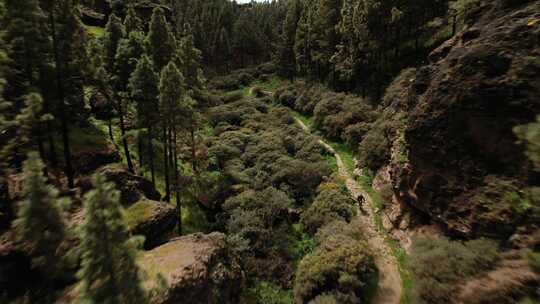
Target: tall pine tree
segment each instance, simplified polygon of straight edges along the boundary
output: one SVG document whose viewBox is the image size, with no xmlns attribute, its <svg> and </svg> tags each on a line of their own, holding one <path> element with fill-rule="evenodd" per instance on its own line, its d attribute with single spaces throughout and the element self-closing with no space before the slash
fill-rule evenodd
<svg viewBox="0 0 540 304">
<path fill-rule="evenodd" d="M 130 5 L 127 10 L 127 14 L 124 20 L 124 24 L 125 30 L 128 35 L 132 32 L 138 31 L 142 31 L 143 29 L 143 24 L 142 20 L 137 14 L 135 10 L 133 5 Z"/>
<path fill-rule="evenodd" d="M 276 64 L 279 68 L 279 71 L 281 75 L 292 80 L 294 77 L 296 69 L 296 62 L 294 52 L 295 41 L 298 22 L 299 22 L 301 11 L 299 0 L 292 0 L 289 4 L 286 17 L 283 24 L 283 27 L 279 42 L 277 44 Z"/>
<path fill-rule="evenodd" d="M 66 228 L 61 203 L 58 197 L 58 191 L 53 187 L 46 184 L 46 179 L 43 175 L 44 166 L 37 153 L 33 152 L 28 154 L 28 158 L 24 164 L 24 187 L 23 187 L 25 199 L 21 204 L 18 212 L 17 219 L 12 223 L 17 232 L 17 236 L 28 248 L 33 257 L 32 264 L 37 267 L 46 271 L 45 273 L 50 273 L 53 278 L 58 275 L 62 264 L 62 259 L 59 248 L 66 235 Z"/>
<path fill-rule="evenodd" d="M 153 61 L 157 73 L 160 73 L 163 68 L 172 60 L 176 50 L 176 41 L 169 24 L 166 19 L 163 9 L 157 6 L 153 11 L 153 13 L 150 24 L 150 27 L 147 38 L 147 44 L 149 49 L 149 53 Z"/>
<path fill-rule="evenodd" d="M 173 186 L 176 192 L 177 206 L 179 214 L 179 225 L 178 223 L 179 235 L 182 231 L 181 218 L 181 210 L 180 199 L 178 189 L 178 171 L 176 142 L 179 122 L 179 117 L 182 113 L 181 104 L 182 100 L 185 96 L 184 78 L 174 63 L 170 62 L 162 71 L 160 83 L 160 106 L 162 115 L 163 133 L 165 152 L 164 162 L 166 175 L 166 198 L 170 198 L 168 158 L 167 152 L 172 155 L 174 160 L 171 164 L 173 167 Z"/>
<path fill-rule="evenodd" d="M 113 83 L 113 97 L 116 101 L 116 107 L 119 117 L 119 125 L 121 133 L 121 139 L 129 171 L 134 173 L 133 165 L 126 136 L 124 109 L 125 104 L 124 97 L 121 93 L 126 91 L 128 79 L 125 74 L 119 75 L 120 72 L 116 67 L 117 54 L 122 40 L 125 35 L 125 29 L 120 19 L 116 15 L 112 14 L 107 25 L 105 34 L 104 45 L 104 49 L 105 67 L 111 75 L 111 80 Z"/>
<path fill-rule="evenodd" d="M 155 186 L 155 175 L 154 158 L 153 139 L 155 135 L 154 125 L 158 122 L 159 116 L 158 98 L 159 94 L 158 86 L 159 82 L 158 76 L 154 71 L 154 67 L 151 60 L 147 55 L 143 55 L 139 61 L 135 70 L 131 75 L 129 85 L 130 94 L 136 105 L 139 124 L 148 130 L 148 139 L 149 159 L 152 181 Z"/>
<path fill-rule="evenodd" d="M 120 193 L 114 188 L 114 184 L 106 182 L 105 177 L 97 174 L 94 178 L 94 189 L 86 195 L 84 205 L 85 219 L 81 229 L 81 268 L 78 274 L 82 284 L 81 299 L 93 303 L 148 303 L 148 296 L 141 283 L 141 274 L 136 262 L 137 247 L 141 243 L 139 238 L 131 238 L 123 217 L 123 209 L 119 202 Z"/>
</svg>

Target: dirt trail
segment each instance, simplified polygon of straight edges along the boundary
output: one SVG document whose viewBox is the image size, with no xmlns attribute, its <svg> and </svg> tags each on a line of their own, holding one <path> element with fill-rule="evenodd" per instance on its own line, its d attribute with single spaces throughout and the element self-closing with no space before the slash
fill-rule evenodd
<svg viewBox="0 0 540 304">
<path fill-rule="evenodd" d="M 377 291 L 372 303 L 375 304 L 399 304 L 402 290 L 401 279 L 396 259 L 392 254 L 391 249 L 385 242 L 384 236 L 379 233 L 376 227 L 374 219 L 373 209 L 369 207 L 372 203 L 370 196 L 362 190 L 358 184 L 351 175 L 340 156 L 332 147 L 322 140 L 318 140 L 324 147 L 336 157 L 339 174 L 345 179 L 347 188 L 355 200 L 361 195 L 367 203 L 360 207 L 363 211 L 358 213 L 358 216 L 363 228 L 370 247 L 374 252 L 376 265 L 379 271 L 379 282 Z M 294 118 L 297 122 L 305 131 L 310 132 L 310 130 L 300 119 Z"/>
</svg>

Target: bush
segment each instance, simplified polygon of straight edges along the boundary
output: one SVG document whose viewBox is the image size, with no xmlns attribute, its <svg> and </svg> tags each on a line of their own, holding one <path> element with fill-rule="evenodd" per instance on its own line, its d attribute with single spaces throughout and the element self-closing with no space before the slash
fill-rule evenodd
<svg viewBox="0 0 540 304">
<path fill-rule="evenodd" d="M 336 220 L 350 221 L 355 214 L 354 202 L 347 193 L 344 193 L 337 188 L 325 188 L 324 190 L 320 191 L 312 205 L 301 215 L 301 222 L 303 226 L 309 233 L 314 234 L 318 229 L 326 224 Z"/>
<path fill-rule="evenodd" d="M 295 103 L 296 97 L 295 92 L 291 90 L 283 90 L 278 92 L 277 93 L 276 91 L 275 96 L 277 103 L 283 105 L 287 107 L 293 108 Z"/>
<path fill-rule="evenodd" d="M 361 234 L 361 228 L 355 222 L 349 223 L 342 220 L 337 219 L 320 228 L 317 232 L 315 236 L 315 240 L 319 246 L 323 247 L 327 250 L 331 250 L 338 247 L 343 243 L 349 243 L 363 240 L 363 236 Z"/>
<path fill-rule="evenodd" d="M 375 172 L 390 160 L 390 153 L 391 143 L 386 133 L 386 129 L 383 127 L 375 127 L 369 131 L 361 142 L 358 149 L 358 160 L 360 164 L 364 165 L 373 172 Z"/>
<path fill-rule="evenodd" d="M 332 250 L 318 249 L 313 253 L 308 255 L 302 260 L 297 269 L 294 290 L 294 295 L 296 303 L 307 303 L 319 297 L 318 302 L 322 304 L 320 296 L 324 296 L 325 300 L 335 299 L 337 303 L 359 303 L 365 299 L 365 290 L 373 276 L 376 275 L 376 268 L 373 259 L 366 242 L 349 242 L 341 244 Z"/>
<path fill-rule="evenodd" d="M 451 303 L 453 298 L 456 296 L 455 292 L 457 285 L 462 283 L 469 278 L 491 269 L 499 259 L 499 250 L 497 245 L 492 241 L 482 239 L 465 242 L 453 241 L 443 237 L 439 238 L 425 236 L 414 239 L 412 244 L 410 265 L 414 283 L 413 292 L 418 302 L 433 303 Z"/>
<path fill-rule="evenodd" d="M 222 98 L 224 103 L 230 103 L 235 102 L 240 100 L 244 97 L 242 92 L 241 91 L 235 92 L 237 91 L 230 93 L 223 96 Z"/>
<path fill-rule="evenodd" d="M 291 292 L 282 289 L 278 286 L 269 282 L 261 281 L 257 281 L 253 287 L 248 290 L 248 296 L 260 304 L 293 304 L 293 298 Z"/>
</svg>

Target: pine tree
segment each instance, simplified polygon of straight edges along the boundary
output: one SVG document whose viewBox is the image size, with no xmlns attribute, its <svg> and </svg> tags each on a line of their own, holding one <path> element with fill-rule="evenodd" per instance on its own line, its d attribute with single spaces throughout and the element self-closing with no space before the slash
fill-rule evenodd
<svg viewBox="0 0 540 304">
<path fill-rule="evenodd" d="M 176 159 L 176 143 L 175 139 L 179 122 L 179 116 L 183 114 L 180 107 L 183 98 L 185 97 L 184 78 L 174 63 L 170 62 L 162 71 L 159 90 L 160 90 L 160 112 L 162 113 L 163 133 L 165 152 L 164 162 L 166 181 L 166 199 L 170 197 L 168 161 L 169 157 L 166 150 Z M 174 174 L 174 183 L 173 185 L 176 190 L 177 206 L 179 214 L 179 235 L 182 230 L 181 221 L 181 208 L 178 190 L 178 170 L 176 162 L 172 162 Z"/>
<path fill-rule="evenodd" d="M 315 47 L 313 58 L 317 65 L 317 72 L 319 79 L 323 79 L 324 75 L 330 72 L 330 66 L 329 64 L 331 56 L 335 53 L 335 48 L 339 41 L 338 35 L 336 31 L 336 26 L 339 22 L 341 7 L 341 0 L 319 0 L 317 17 L 314 21 Z"/>
<path fill-rule="evenodd" d="M 127 10 L 127 14 L 124 20 L 124 25 L 126 34 L 128 35 L 132 32 L 141 31 L 143 30 L 142 26 L 143 22 L 142 21 L 137 14 L 133 6 L 134 5 L 130 5 Z"/>
<path fill-rule="evenodd" d="M 9 202 L 9 188 L 7 184 L 8 179 L 7 179 L 9 163 L 10 149 L 12 144 L 9 140 L 8 142 L 4 142 L 0 149 L 0 222 L 8 223 L 12 215 L 12 208 Z M 3 38 L 3 31 L 0 29 L 0 133 L 4 133 L 13 126 L 13 121 L 8 116 L 8 111 L 12 104 L 4 99 L 4 88 L 6 84 L 5 76 L 8 72 L 8 63 L 9 59 L 7 55 L 6 48 Z M 3 20 L 5 14 L 4 3 L 0 1 L 0 20 Z M 4 228 L 2 224 L 0 228 Z"/>
<path fill-rule="evenodd" d="M 124 12 L 127 4 L 125 3 L 128 1 L 124 0 L 107 0 L 108 3 L 109 1 L 109 5 L 113 12 L 115 14 L 118 16 L 124 16 Z"/>
<path fill-rule="evenodd" d="M 43 114 L 43 100 L 40 94 L 34 93 L 24 96 L 25 106 L 16 117 L 15 120 L 18 126 L 17 133 L 17 139 L 19 143 L 33 142 L 37 147 L 39 154 L 42 159 L 45 156 L 43 138 L 41 130 L 43 122 L 53 118 L 48 114 Z"/>
<path fill-rule="evenodd" d="M 50 31 L 50 37 L 52 44 L 52 50 L 54 66 L 56 93 L 58 99 L 56 116 L 60 121 L 65 167 L 65 171 L 68 181 L 68 187 L 74 188 L 74 175 L 71 157 L 71 145 L 69 135 L 68 117 L 77 115 L 81 112 L 79 108 L 73 108 L 84 105 L 84 88 L 81 83 L 83 76 L 81 70 L 85 55 L 83 30 L 79 20 L 75 13 L 76 3 L 72 0 L 41 0 L 42 7 L 48 16 L 48 20 L 47 24 Z"/>
<path fill-rule="evenodd" d="M 354 0 L 345 0 L 341 12 L 341 20 L 337 27 L 339 33 L 341 37 L 341 42 L 337 47 L 337 51 L 331 59 L 340 78 L 343 81 L 349 82 L 349 89 L 353 89 L 350 83 L 353 79 L 355 75 L 358 57 L 358 47 L 359 41 L 354 30 L 354 11 L 358 1 Z"/>
<path fill-rule="evenodd" d="M 49 40 L 44 30 L 44 24 L 46 21 L 46 17 L 39 5 L 39 1 L 35 0 L 24 1 L 11 0 L 5 1 L 7 10 L 5 18 L 6 22 L 5 35 L 5 41 L 10 47 L 8 48 L 11 68 L 9 80 L 10 84 L 10 92 L 19 97 L 29 93 L 38 91 L 38 86 L 42 90 L 50 90 L 48 86 L 42 84 L 44 75 L 42 71 L 46 70 L 45 66 L 49 61 Z M 56 152 L 55 148 L 53 124 L 47 121 L 45 134 L 49 144 L 49 159 L 53 165 L 56 165 Z M 50 103 L 46 99 L 43 105 L 45 113 L 51 113 Z M 45 159 L 45 154 L 42 150 L 41 158 Z"/>
<path fill-rule="evenodd" d="M 300 7 L 299 0 L 293 0 L 289 5 L 286 17 L 283 23 L 283 27 L 280 39 L 277 45 L 277 53 L 276 64 L 279 66 L 280 74 L 292 80 L 296 70 L 296 63 L 294 54 L 295 38 L 300 15 Z"/>
<path fill-rule="evenodd" d="M 157 6 L 153 11 L 153 13 L 147 38 L 147 44 L 149 48 L 149 52 L 152 58 L 156 72 L 160 73 L 163 68 L 172 60 L 175 53 L 176 46 L 176 42 L 170 26 L 165 17 L 163 9 Z"/>
<path fill-rule="evenodd" d="M 158 85 L 159 80 L 157 75 L 154 71 L 154 67 L 151 60 L 147 55 L 143 55 L 139 61 L 135 70 L 131 75 L 129 85 L 130 95 L 136 104 L 139 123 L 148 130 L 148 139 L 149 157 L 152 180 L 152 182 L 155 186 L 155 172 L 154 167 L 153 144 L 154 129 L 153 127 L 157 122 L 159 118 L 158 97 L 159 94 Z"/>
<path fill-rule="evenodd" d="M 28 93 L 36 84 L 38 76 L 37 74 L 39 66 L 45 61 L 44 55 L 47 41 L 46 37 L 42 30 L 45 16 L 39 6 L 39 1 L 35 0 L 20 1 L 16 0 L 6 0 L 7 16 L 6 15 L 7 25 L 5 35 L 5 42 L 10 45 L 9 51 L 9 55 L 14 65 L 12 72 L 14 78 L 9 82 L 15 86 L 14 91 L 24 94 Z"/>
<path fill-rule="evenodd" d="M 109 20 L 106 26 L 105 33 L 103 41 L 104 53 L 104 61 L 106 70 L 110 73 L 114 75 L 114 66 L 116 55 L 119 45 L 120 41 L 126 36 L 126 31 L 120 19 L 113 13 L 109 18 Z"/>
<path fill-rule="evenodd" d="M 144 46 L 145 40 L 145 36 L 143 32 L 137 31 L 129 32 L 128 38 L 121 41 L 117 51 L 115 64 L 116 76 L 115 82 L 120 95 L 128 105 L 132 103 L 129 87 L 129 80 L 137 65 L 138 61 L 145 52 Z M 139 167 L 142 168 L 143 164 L 142 159 L 143 161 L 142 148 L 142 136 L 139 135 L 143 132 L 138 132 L 139 134 L 138 139 L 139 155 Z"/>
<path fill-rule="evenodd" d="M 232 53 L 232 48 L 230 40 L 228 31 L 223 27 L 220 32 L 219 37 L 219 42 L 218 44 L 216 53 L 219 54 L 221 58 L 220 63 L 225 64 L 225 71 L 230 74 L 230 66 L 229 59 Z"/>
<path fill-rule="evenodd" d="M 125 33 L 124 27 L 119 18 L 112 14 L 107 25 L 104 43 L 104 55 L 105 67 L 111 75 L 111 82 L 113 82 L 113 97 L 116 101 L 116 106 L 119 117 L 119 125 L 121 133 L 121 139 L 129 171 L 133 173 L 134 170 L 130 152 L 126 136 L 126 131 L 124 119 L 124 96 L 120 93 L 126 91 L 129 74 L 126 75 L 125 71 L 119 71 L 116 62 L 118 59 L 118 52 Z"/>
<path fill-rule="evenodd" d="M 49 273 L 54 277 L 59 274 L 62 262 L 59 249 L 66 235 L 66 228 L 60 201 L 58 197 L 58 192 L 54 187 L 46 185 L 46 179 L 43 175 L 44 166 L 37 153 L 33 152 L 28 154 L 28 158 L 24 164 L 24 187 L 23 187 L 25 199 L 21 204 L 18 212 L 17 219 L 12 223 L 17 232 L 17 236 L 28 248 L 33 257 L 32 262 L 34 266 L 46 270 L 45 273 Z"/>
<path fill-rule="evenodd" d="M 299 20 L 297 25 L 297 29 L 295 34 L 294 55 L 295 53 L 296 68 L 297 72 L 301 75 L 307 75 L 310 70 L 311 58 L 311 46 L 312 42 L 310 38 L 311 26 L 311 19 L 312 10 L 310 6 L 312 0 L 305 0 L 303 5 L 303 9 Z"/>
<path fill-rule="evenodd" d="M 197 49 L 195 45 L 193 33 L 190 25 L 185 23 L 183 36 L 180 42 L 180 53 L 182 57 L 182 74 L 184 75 L 186 84 L 190 89 L 195 90 L 199 90 L 203 88 L 203 84 L 205 80 L 201 67 L 202 56 L 201 51 Z"/>
<path fill-rule="evenodd" d="M 85 219 L 81 229 L 81 242 L 80 249 L 82 262 L 78 276 L 82 284 L 81 299 L 93 303 L 148 303 L 147 292 L 142 288 L 140 271 L 136 263 L 137 246 L 141 243 L 139 238 L 131 238 L 123 217 L 123 209 L 119 203 L 120 195 L 112 183 L 107 183 L 103 176 L 97 175 L 94 179 L 94 189 L 86 195 L 84 205 Z"/>
</svg>

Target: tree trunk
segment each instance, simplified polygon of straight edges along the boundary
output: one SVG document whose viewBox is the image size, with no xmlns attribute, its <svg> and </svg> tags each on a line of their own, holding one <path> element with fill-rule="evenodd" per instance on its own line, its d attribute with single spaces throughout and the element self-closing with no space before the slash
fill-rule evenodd
<svg viewBox="0 0 540 304">
<path fill-rule="evenodd" d="M 47 177 L 48 173 L 48 171 L 46 163 L 46 156 L 44 147 L 43 138 L 40 127 L 39 125 L 38 128 L 36 131 L 36 140 L 39 154 L 44 163 L 43 172 L 44 176 Z"/>
<path fill-rule="evenodd" d="M 49 121 L 46 122 L 47 132 L 47 139 L 49 147 L 49 153 L 50 161 L 53 166 L 57 166 L 58 163 L 57 158 L 55 143 L 53 135 L 53 130 L 52 123 Z M 51 112 L 49 111 L 45 111 L 49 113 Z"/>
<path fill-rule="evenodd" d="M 141 132 L 139 132 L 137 140 L 138 142 L 138 146 L 139 164 L 139 169 L 142 173 L 144 171 L 143 168 L 144 163 L 143 162 L 143 140 Z"/>
<path fill-rule="evenodd" d="M 131 158 L 128 144 L 126 136 L 126 135 L 124 120 L 123 105 L 122 98 L 118 95 L 116 96 L 118 109 L 119 112 L 120 126 L 122 141 L 123 146 L 129 171 L 134 174 L 133 164 Z"/>
<path fill-rule="evenodd" d="M 155 178 L 154 161 L 153 152 L 152 133 L 152 128 L 150 124 L 148 127 L 148 142 L 149 156 L 150 162 L 151 178 L 153 186 L 155 187 Z"/>
<path fill-rule="evenodd" d="M 194 174 L 196 175 L 198 170 L 197 171 L 196 156 L 195 136 L 194 123 L 192 120 L 190 127 L 191 145 L 191 154 L 192 166 Z"/>
<path fill-rule="evenodd" d="M 74 187 L 74 175 L 71 160 L 71 154 L 69 138 L 69 133 L 65 110 L 65 100 L 63 84 L 62 62 L 60 60 L 57 37 L 56 36 L 56 28 L 54 10 L 54 6 L 53 4 L 49 15 L 51 26 L 51 32 L 54 56 L 56 67 L 56 78 L 59 101 L 59 113 L 61 124 L 61 130 L 63 143 L 65 164 L 65 173 L 67 177 L 69 189 Z"/>
<path fill-rule="evenodd" d="M 169 173 L 169 163 L 168 146 L 168 142 L 167 129 L 166 124 L 163 128 L 163 145 L 164 155 L 163 159 L 164 169 L 165 189 L 166 193 L 163 201 L 170 202 L 170 194 Z"/>
<path fill-rule="evenodd" d="M 181 201 L 178 181 L 179 177 L 178 170 L 178 160 L 176 144 L 177 142 L 177 134 L 176 125 L 173 130 L 174 130 L 173 138 L 174 146 L 173 150 L 174 164 L 174 185 L 176 198 L 176 202 L 178 213 L 178 235 L 182 235 L 182 218 Z"/>
<path fill-rule="evenodd" d="M 114 139 L 112 127 L 112 118 L 110 117 L 108 117 L 108 128 L 109 136 L 111 141 L 114 142 Z"/>
</svg>

